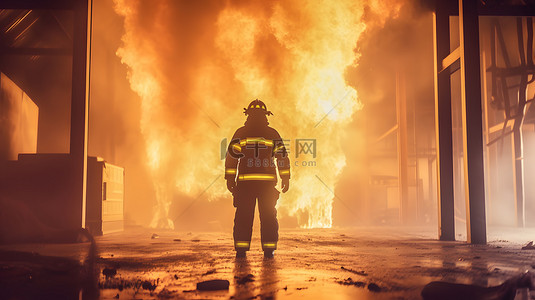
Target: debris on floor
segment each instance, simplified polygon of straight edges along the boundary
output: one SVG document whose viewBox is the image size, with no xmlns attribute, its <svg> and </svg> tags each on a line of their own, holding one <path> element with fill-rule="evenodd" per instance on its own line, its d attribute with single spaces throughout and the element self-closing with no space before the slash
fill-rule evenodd
<svg viewBox="0 0 535 300">
<path fill-rule="evenodd" d="M 142 282 L 141 287 L 146 290 L 153 291 L 155 290 L 158 284 L 157 282 L 153 282 L 146 280 Z"/>
<path fill-rule="evenodd" d="M 367 284 L 365 282 L 361 281 L 352 281 L 354 280 L 350 277 L 347 278 L 341 281 L 335 281 L 339 284 L 344 285 L 352 285 L 358 287 L 363 287 Z"/>
<path fill-rule="evenodd" d="M 367 289 L 373 292 L 381 292 L 382 290 L 383 289 L 376 284 L 374 283 L 369 283 L 367 288 L 369 288 Z"/>
<path fill-rule="evenodd" d="M 211 269 L 206 272 L 201 275 L 204 276 L 216 273 L 216 269 Z"/>
<path fill-rule="evenodd" d="M 367 276 L 368 274 L 364 271 L 357 271 L 347 268 L 346 268 L 343 266 L 341 266 L 341 269 L 355 274 L 363 276 Z"/>
<path fill-rule="evenodd" d="M 102 274 L 107 278 L 110 278 L 115 276 L 117 273 L 117 272 L 116 268 L 110 268 L 106 267 L 102 270 Z"/>
<path fill-rule="evenodd" d="M 158 234 L 154 233 L 151 235 L 151 239 L 156 239 L 160 237 Z"/>
<path fill-rule="evenodd" d="M 177 297 L 177 292 L 175 291 L 171 291 L 165 288 L 163 288 L 157 295 L 159 299 L 176 299 Z"/>
<path fill-rule="evenodd" d="M 521 250 L 535 250 L 535 246 L 533 245 L 533 241 L 530 241 L 530 242 L 521 248 Z"/>
<path fill-rule="evenodd" d="M 423 286 L 432 281 L 465 283 L 468 287 L 472 284 L 481 289 L 495 291 L 511 285 L 499 285 L 505 282 L 516 283 L 518 292 L 528 292 L 520 288 L 531 286 L 531 276 L 515 281 L 511 279 L 526 267 L 532 271 L 534 251 L 520 251 L 527 241 L 525 236 L 535 236 L 535 230 L 509 243 L 491 242 L 486 246 L 469 247 L 463 242 L 444 242 L 433 239 L 435 233 L 411 235 L 390 230 L 387 234 L 380 229 L 351 231 L 334 229 L 281 231 L 280 248 L 276 257 L 271 260 L 263 260 L 259 234 L 253 235 L 251 250 L 246 259 L 236 260 L 231 233 L 193 233 L 161 230 L 157 233 L 158 241 L 148 238 L 155 234 L 153 229 L 137 229 L 129 231 L 97 237 L 99 256 L 88 256 L 87 244 L 48 244 L 0 246 L 0 299 L 35 299 L 44 294 L 51 294 L 53 298 L 77 298 L 80 292 L 84 293 L 91 280 L 83 281 L 92 277 L 97 294 L 103 299 L 176 299 L 244 299 L 301 298 L 329 299 L 335 294 L 341 299 L 421 299 L 421 295 L 431 291 L 428 285 L 422 294 Z M 464 299 L 454 289 L 448 288 L 443 299 Z M 94 257 L 94 268 L 85 268 L 91 264 L 87 257 Z M 475 298 L 469 287 L 466 299 Z M 339 234 L 346 234 L 346 242 L 340 241 Z M 174 241 L 180 235 L 182 242 Z"/>
<path fill-rule="evenodd" d="M 142 289 L 150 291 L 154 291 L 158 285 L 158 281 L 152 281 L 140 279 L 141 278 L 127 280 L 122 278 L 107 278 L 106 280 L 99 282 L 99 288 L 105 290 L 111 290 L 115 289 L 119 291 L 122 291 L 126 289 L 132 289 L 137 290 Z"/>
<path fill-rule="evenodd" d="M 210 280 L 197 283 L 197 290 L 202 291 L 209 291 L 224 290 L 228 290 L 230 284 L 228 280 L 225 280 L 217 279 L 215 280 Z"/>
<path fill-rule="evenodd" d="M 248 274 L 246 275 L 241 277 L 237 276 L 235 277 L 237 285 L 242 285 L 246 283 L 255 281 L 254 276 L 253 274 Z"/>
<path fill-rule="evenodd" d="M 517 289 L 527 288 L 533 290 L 534 288 L 532 274 L 528 272 L 514 277 L 497 286 L 485 287 L 474 285 L 435 281 L 428 284 L 422 290 L 421 295 L 424 300 L 444 300 L 448 299 L 467 300 L 489 300 L 493 299 L 506 300 L 513 300 L 516 295 Z"/>
</svg>

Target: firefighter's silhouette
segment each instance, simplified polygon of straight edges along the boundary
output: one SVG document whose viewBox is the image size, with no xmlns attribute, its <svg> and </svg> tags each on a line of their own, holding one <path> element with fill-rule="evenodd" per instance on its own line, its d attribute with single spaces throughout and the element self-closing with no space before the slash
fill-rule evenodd
<svg viewBox="0 0 535 300">
<path fill-rule="evenodd" d="M 237 257 L 244 257 L 250 246 L 256 200 L 258 199 L 259 212 L 261 225 L 261 242 L 265 257 L 273 257 L 274 250 L 277 248 L 278 232 L 277 212 L 275 206 L 279 197 L 279 192 L 276 188 L 277 178 L 276 168 L 282 181 L 281 189 L 283 193 L 289 189 L 290 169 L 290 163 L 284 143 L 279 134 L 274 128 L 268 126 L 267 116 L 272 114 L 263 102 L 257 99 L 250 103 L 248 107 L 243 109 L 247 119 L 245 124 L 236 131 L 229 145 L 225 163 L 225 177 L 229 191 L 233 194 L 236 210 L 234 222 L 234 242 Z"/>
</svg>

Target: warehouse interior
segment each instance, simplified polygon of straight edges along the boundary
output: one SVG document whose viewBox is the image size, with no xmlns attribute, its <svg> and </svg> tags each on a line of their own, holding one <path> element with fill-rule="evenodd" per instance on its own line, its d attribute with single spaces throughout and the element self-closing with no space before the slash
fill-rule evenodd
<svg viewBox="0 0 535 300">
<path fill-rule="evenodd" d="M 535 238 L 535 187 L 529 183 L 535 172 L 535 127 L 534 2 L 530 0 L 485 0 L 427 1 L 414 0 L 315 2 L 170 1 L 82 0 L 5 0 L 0 3 L 0 262 L 0 294 L 9 299 L 31 299 L 36 297 L 127 298 L 321 298 L 335 294 L 339 299 L 413 298 L 437 299 L 422 291 L 432 281 L 467 285 L 447 297 L 470 299 L 472 288 L 502 287 L 520 299 L 529 299 L 532 242 Z M 234 207 L 224 179 L 224 156 L 233 131 L 244 123 L 243 107 L 258 97 L 275 114 L 268 119 L 286 141 L 293 169 L 289 192 L 280 196 L 277 206 L 281 237 L 274 260 L 263 260 L 258 248 L 243 261 L 234 257 L 232 234 Z M 204 292 L 197 284 L 207 280 L 227 281 L 226 288 Z M 255 218 L 253 242 L 258 239 L 259 217 Z"/>
</svg>

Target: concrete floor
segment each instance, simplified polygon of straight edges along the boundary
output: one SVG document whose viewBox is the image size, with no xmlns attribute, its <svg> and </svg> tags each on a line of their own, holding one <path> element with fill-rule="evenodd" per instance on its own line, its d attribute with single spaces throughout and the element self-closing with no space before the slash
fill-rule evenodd
<svg viewBox="0 0 535 300">
<path fill-rule="evenodd" d="M 274 259 L 264 259 L 258 235 L 254 235 L 251 249 L 245 259 L 235 259 L 231 233 L 192 233 L 132 228 L 124 232 L 97 237 L 98 253 L 97 266 L 99 291 L 101 299 L 162 298 L 195 299 L 291 299 L 295 298 L 322 299 L 418 299 L 423 285 L 435 280 L 491 286 L 497 285 L 509 278 L 535 267 L 535 250 L 521 250 L 522 245 L 535 238 L 535 230 L 501 229 L 489 234 L 489 244 L 484 246 L 470 245 L 463 242 L 440 242 L 436 240 L 436 233 L 431 230 L 413 229 L 408 232 L 393 228 L 376 228 L 281 230 L 279 246 Z M 73 244 L 42 244 L 1 246 L 0 251 L 27 251 L 41 255 L 66 257 L 81 261 L 88 255 L 88 243 Z M 23 267 L 4 254 L 4 260 L 0 259 L 0 280 L 6 283 L 0 289 L 16 295 L 18 289 L 38 289 L 41 285 L 16 286 L 20 280 L 15 276 L 27 277 L 36 272 L 27 263 Z M 213 279 L 221 279 L 230 281 L 229 291 L 196 291 L 196 283 Z M 117 275 L 106 277 L 102 272 L 111 272 L 116 269 Z M 68 275 L 65 270 L 55 268 L 54 272 Z M 8 277 L 16 283 L 6 284 Z"/>
</svg>

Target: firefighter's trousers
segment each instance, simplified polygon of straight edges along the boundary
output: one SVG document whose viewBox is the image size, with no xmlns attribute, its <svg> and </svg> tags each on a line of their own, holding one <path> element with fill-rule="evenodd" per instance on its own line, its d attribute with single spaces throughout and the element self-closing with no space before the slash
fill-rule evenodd
<svg viewBox="0 0 535 300">
<path fill-rule="evenodd" d="M 263 250 L 275 250 L 277 245 L 278 237 L 278 227 L 277 212 L 275 206 L 279 196 L 279 192 L 275 187 L 275 183 L 271 181 L 238 181 L 236 189 L 234 192 L 234 205 L 236 208 L 234 223 L 234 236 L 235 248 L 237 251 L 242 250 L 248 251 L 250 246 L 254 216 L 256 202 L 258 198 L 258 203 L 261 227 L 261 240 Z"/>
</svg>

